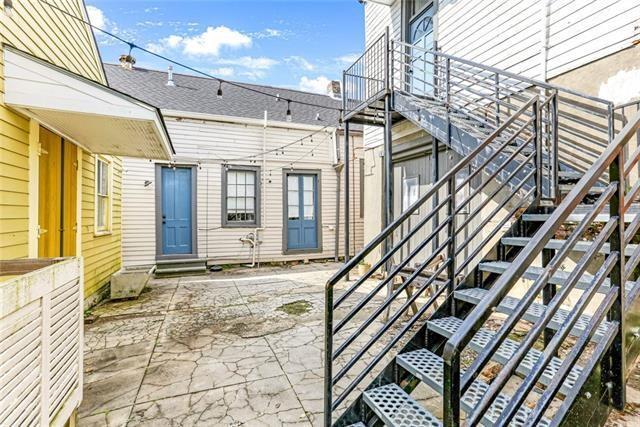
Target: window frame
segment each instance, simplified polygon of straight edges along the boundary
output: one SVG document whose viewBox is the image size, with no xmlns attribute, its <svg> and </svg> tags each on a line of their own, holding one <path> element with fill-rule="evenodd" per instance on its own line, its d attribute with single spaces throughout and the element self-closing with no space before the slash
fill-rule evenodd
<svg viewBox="0 0 640 427">
<path fill-rule="evenodd" d="M 233 165 L 222 165 L 222 187 L 221 216 L 222 214 L 221 222 L 222 228 L 259 228 L 261 225 L 261 206 L 262 196 L 261 192 L 262 182 L 261 166 Z M 228 187 L 228 174 L 230 171 L 235 172 L 253 172 L 255 175 L 255 195 L 254 193 L 255 202 L 254 207 L 256 216 L 254 221 L 229 221 L 228 218 L 227 195 Z"/>
<path fill-rule="evenodd" d="M 112 159 L 99 155 L 94 155 L 94 182 L 94 236 L 112 235 L 113 215 L 113 163 Z M 99 162 L 106 165 L 107 181 L 107 194 L 105 195 L 99 193 L 99 185 L 100 181 L 99 172 Z M 106 220 L 104 226 L 98 226 L 99 213 L 98 208 L 100 198 L 107 198 L 106 207 L 107 211 L 106 216 Z"/>
</svg>

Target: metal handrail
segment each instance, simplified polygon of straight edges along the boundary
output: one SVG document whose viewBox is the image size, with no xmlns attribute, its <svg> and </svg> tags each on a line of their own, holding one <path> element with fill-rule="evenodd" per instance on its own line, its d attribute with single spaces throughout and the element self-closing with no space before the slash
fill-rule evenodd
<svg viewBox="0 0 640 427">
<path fill-rule="evenodd" d="M 568 94 L 587 99 L 591 101 L 613 106 L 613 102 L 608 100 L 590 95 L 562 86 L 529 78 L 501 69 L 472 61 L 439 51 L 423 48 L 404 42 L 394 40 L 395 44 L 436 56 L 453 60 L 471 66 L 481 68 L 491 73 L 497 73 L 522 82 L 545 89 L 552 90 L 557 90 Z"/>
<path fill-rule="evenodd" d="M 367 244 L 361 251 L 352 258 L 328 280 L 326 287 L 332 287 L 345 277 L 348 272 L 354 268 L 370 253 L 385 240 L 404 222 L 413 214 L 445 184 L 456 174 L 469 165 L 474 158 L 483 151 L 505 130 L 509 128 L 511 124 L 515 122 L 516 118 L 537 102 L 537 98 L 531 97 L 526 103 L 485 140 L 463 159 L 454 166 L 441 178 L 422 196 Z"/>
<path fill-rule="evenodd" d="M 502 153 L 507 160 L 493 173 L 485 175 L 495 178 L 497 172 L 501 172 L 502 182 L 494 194 L 511 185 L 508 197 L 499 201 L 496 209 L 501 209 L 516 195 L 522 196 L 506 217 L 499 222 L 498 228 L 514 218 L 517 212 L 531 202 L 537 189 L 535 181 L 536 170 L 534 161 L 538 156 L 536 146 L 539 142 L 535 131 L 536 119 L 529 119 L 529 113 L 536 114 L 539 101 L 537 96 L 533 96 L 468 155 L 451 168 L 413 204 L 380 233 L 328 280 L 325 289 L 326 306 L 325 315 L 325 423 L 330 424 L 333 411 L 346 399 L 348 395 L 373 368 L 377 362 L 369 363 L 333 400 L 333 388 L 390 328 L 427 288 L 434 284 L 440 273 L 447 271 L 447 281 L 440 281 L 436 295 L 451 296 L 456 284 L 455 280 L 459 271 L 455 265 L 456 248 L 453 239 L 456 234 L 456 176 L 472 164 L 481 169 L 489 167 L 491 158 L 509 146 L 508 142 L 524 133 L 531 136 L 513 153 Z M 422 206 L 434 200 L 438 193 L 445 190 L 450 195 L 437 202 L 432 210 L 402 237 L 371 269 L 345 290 L 341 296 L 334 300 L 334 286 L 369 254 L 384 242 Z M 359 347 L 337 373 L 333 374 L 333 365 L 344 353 L 398 297 L 405 289 L 411 285 L 427 266 L 446 251 L 445 259 L 426 281 L 419 284 L 415 292 L 391 317 L 364 345 Z M 429 221 L 433 230 L 404 257 L 399 264 L 388 270 L 386 277 L 370 290 L 334 325 L 333 312 L 351 295 L 379 268 L 383 266 Z M 334 348 L 334 336 L 353 320 L 358 313 L 417 256 L 431 244 L 435 242 L 433 251 L 409 275 L 379 306 L 365 317 L 352 332 Z M 528 144 L 534 152 L 523 161 L 516 160 L 520 151 Z M 443 208 L 447 208 L 447 220 L 434 223 Z M 388 345 L 373 359 L 379 361 L 393 347 Z M 518 165 L 507 174 L 501 171 L 510 161 Z M 415 320 L 404 322 L 400 334 L 404 335 Z M 434 303 L 435 299 L 431 298 L 418 312 L 423 313 Z M 475 250 L 477 254 L 491 239 L 484 239 Z M 438 242 L 438 236 L 447 229 L 449 237 Z M 528 174 L 519 175 L 526 164 L 532 169 Z M 530 189 L 524 192 L 524 185 L 532 182 Z M 514 124 L 524 121 L 525 125 L 514 128 Z M 469 247 L 472 240 L 467 239 L 463 245 Z M 464 221 L 463 227 L 469 226 L 469 221 Z M 391 341 L 396 343 L 399 338 L 395 336 Z M 489 179 L 478 185 L 486 185 Z"/>
<path fill-rule="evenodd" d="M 460 374 L 460 350 L 465 347 L 491 313 L 491 309 L 499 303 L 555 234 L 559 228 L 605 172 L 611 167 L 612 185 L 616 192 L 607 196 L 615 198 L 611 203 L 611 223 L 605 228 L 613 233 L 610 258 L 616 251 L 624 266 L 624 234 L 619 232 L 624 228 L 615 226 L 621 222 L 628 206 L 624 204 L 624 165 L 622 151 L 627 142 L 640 128 L 640 111 L 622 130 L 554 211 L 548 219 L 516 257 L 505 272 L 499 277 L 484 297 L 475 307 L 452 336 L 444 344 L 443 357 L 445 368 L 445 405 L 459 398 L 471 381 L 482 361 L 474 364 L 471 369 L 466 371 L 461 382 L 451 380 Z M 521 361 L 515 356 L 492 384 L 470 419 L 471 424 L 479 419 L 488 408 L 510 372 Z M 515 413 L 516 407 L 525 397 L 533 382 L 541 373 L 541 369 L 535 369 L 530 375 L 516 396 L 512 400 L 500 421 L 508 422 Z M 536 325 L 535 331 L 528 334 L 529 341 L 520 346 L 519 357 L 530 348 L 531 341 L 544 327 L 559 306 L 560 298 L 558 303 L 548 308 L 544 316 Z M 611 285 L 619 288 L 618 301 L 624 293 L 623 281 L 628 277 L 619 270 L 616 277 L 612 276 Z M 493 339 L 491 344 L 484 351 L 483 356 L 496 350 L 500 340 L 509 329 L 505 327 L 498 333 L 501 337 Z M 549 278 L 553 267 L 548 266 L 536 282 L 543 285 Z M 457 425 L 457 414 L 453 413 L 446 417 L 445 425 Z M 577 280 L 589 259 L 585 259 L 572 277 Z M 522 314 L 530 302 L 523 299 L 518 308 L 518 314 Z M 567 242 L 561 252 L 563 258 L 567 254 L 571 243 Z M 571 291 L 571 283 L 567 283 L 563 295 Z M 597 250 L 595 241 L 589 255 L 593 256 Z M 604 194 L 600 197 L 602 206 L 606 199 Z M 538 285 L 531 293 L 542 290 Z M 544 367 L 544 364 L 537 364 L 536 368 Z M 480 359 L 487 360 L 481 355 Z"/>
</svg>

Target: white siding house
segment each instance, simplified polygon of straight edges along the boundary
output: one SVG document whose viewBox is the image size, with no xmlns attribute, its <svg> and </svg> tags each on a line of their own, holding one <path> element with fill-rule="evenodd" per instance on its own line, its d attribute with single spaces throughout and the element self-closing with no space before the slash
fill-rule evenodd
<svg viewBox="0 0 640 427">
<path fill-rule="evenodd" d="M 161 109 L 176 151 L 175 159 L 170 162 L 124 158 L 123 168 L 123 264 L 127 267 L 153 265 L 156 261 L 181 256 L 203 259 L 216 264 L 249 263 L 333 258 L 344 255 L 344 170 L 338 165 L 342 163 L 344 136 L 336 127 L 337 111 L 291 104 L 292 122 L 285 121 L 286 103 L 225 85 L 222 99 L 216 98 L 217 82 L 184 75 L 173 75 L 174 86 L 167 86 L 167 72 L 136 69 L 129 71 L 107 64 L 106 69 L 111 85 L 134 96 L 146 99 Z M 361 131 L 351 132 L 351 254 L 362 248 L 363 236 L 360 196 L 363 185 L 359 159 L 363 158 Z M 193 211 L 188 238 L 192 247 L 183 252 L 167 246 L 171 231 L 164 228 L 171 218 L 162 218 L 174 209 L 166 203 L 183 203 L 190 200 Z M 328 96 L 266 87 L 259 87 L 263 90 L 275 91 L 285 99 L 300 99 L 334 108 L 342 103 Z M 177 175 L 184 170 L 193 193 L 186 187 L 167 198 L 167 175 Z M 256 235 L 258 243 L 254 250 L 251 241 Z M 200 93 L 194 100 L 193 91 Z"/>
<path fill-rule="evenodd" d="M 620 104 L 640 98 L 640 3 L 636 0 L 606 0 L 598 1 L 576 0 L 481 0 L 471 1 L 449 0 L 363 0 L 366 45 L 370 46 L 384 34 L 387 28 L 392 39 L 439 51 L 468 60 L 516 73 L 528 78 L 546 81 Z M 366 181 L 365 205 L 380 205 L 380 193 L 383 169 L 382 157 L 383 131 L 381 127 L 364 126 L 365 168 L 371 172 Z M 423 162 L 429 162 L 431 138 L 415 125 L 402 120 L 393 126 L 393 156 L 394 168 L 404 167 L 395 153 L 405 144 L 415 143 L 424 146 Z M 365 212 L 365 241 L 369 241 L 381 230 L 381 210 L 370 209 Z M 431 176 L 425 186 L 433 181 Z M 447 169 L 445 164 L 439 170 Z"/>
</svg>

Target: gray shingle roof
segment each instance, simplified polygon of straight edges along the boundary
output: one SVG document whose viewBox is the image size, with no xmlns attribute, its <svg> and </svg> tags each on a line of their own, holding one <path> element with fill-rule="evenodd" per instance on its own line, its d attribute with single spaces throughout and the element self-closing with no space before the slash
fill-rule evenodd
<svg viewBox="0 0 640 427">
<path fill-rule="evenodd" d="M 109 85 L 113 88 L 146 102 L 161 109 L 211 114 L 245 118 L 262 119 L 266 109 L 270 120 L 285 121 L 286 117 L 287 104 L 284 100 L 278 102 L 273 98 L 227 84 L 222 86 L 223 94 L 222 100 L 217 98 L 218 82 L 211 79 L 174 73 L 175 87 L 167 86 L 167 72 L 163 71 L 135 68 L 130 71 L 113 64 L 104 64 Z M 339 111 L 291 103 L 292 122 L 306 124 L 336 126 L 339 116 Z M 328 96 L 288 89 L 242 83 L 242 85 L 252 87 L 275 95 L 279 94 L 281 98 L 296 100 L 337 108 L 341 108 L 341 102 Z M 318 113 L 320 113 L 321 121 L 315 120 Z"/>
</svg>

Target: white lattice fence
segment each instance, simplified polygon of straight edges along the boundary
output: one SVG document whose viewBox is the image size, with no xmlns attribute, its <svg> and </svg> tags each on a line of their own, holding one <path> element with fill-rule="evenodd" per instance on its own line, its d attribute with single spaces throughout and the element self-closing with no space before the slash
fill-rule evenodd
<svg viewBox="0 0 640 427">
<path fill-rule="evenodd" d="M 0 283 L 0 426 L 28 425 L 63 426 L 82 399 L 83 299 L 82 260 L 76 257 L 56 260 L 28 260 L 0 262 L 0 276 L 16 275 L 10 279 Z"/>
</svg>

